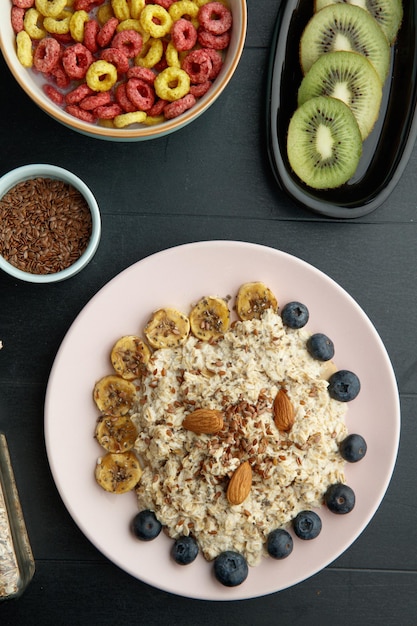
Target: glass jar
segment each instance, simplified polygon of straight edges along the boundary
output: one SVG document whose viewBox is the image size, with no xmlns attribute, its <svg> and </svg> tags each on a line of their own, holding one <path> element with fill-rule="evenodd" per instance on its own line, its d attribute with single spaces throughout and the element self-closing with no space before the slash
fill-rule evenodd
<svg viewBox="0 0 417 626">
<path fill-rule="evenodd" d="M 16 485 L 5 435 L 0 432 L 0 601 L 18 597 L 26 588 L 34 575 L 35 567 L 34 560 L 27 533 Z"/>
</svg>

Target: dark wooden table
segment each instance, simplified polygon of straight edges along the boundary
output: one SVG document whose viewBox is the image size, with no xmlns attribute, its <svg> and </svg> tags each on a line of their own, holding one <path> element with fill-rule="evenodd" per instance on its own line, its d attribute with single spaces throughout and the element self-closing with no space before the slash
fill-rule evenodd
<svg viewBox="0 0 417 626">
<path fill-rule="evenodd" d="M 50 162 L 78 173 L 92 187 L 102 211 L 103 231 L 101 244 L 91 265 L 74 279 L 50 286 L 27 285 L 0 273 L 0 337 L 5 345 L 0 355 L 0 429 L 6 433 L 36 564 L 35 576 L 22 598 L 0 605 L 1 626 L 139 623 L 144 625 L 289 624 L 417 624 L 417 507 L 416 503 L 417 373 L 417 147 L 400 181 L 386 203 L 369 216 L 348 222 L 321 218 L 294 205 L 275 185 L 266 154 L 265 123 L 265 91 L 269 45 L 279 4 L 266 0 L 248 1 L 249 20 L 247 42 L 237 73 L 223 95 L 203 117 L 176 134 L 150 142 L 125 144 L 100 141 L 76 134 L 53 121 L 28 99 L 0 59 L 0 174 L 25 163 Z M 153 253 L 183 243 L 214 239 L 235 239 L 267 245 L 298 256 L 331 276 L 355 298 L 376 326 L 392 360 L 398 382 L 402 409 L 402 435 L 397 465 L 385 499 L 371 523 L 350 549 L 322 572 L 293 588 L 257 599 L 227 603 L 190 600 L 153 589 L 118 569 L 95 549 L 76 526 L 59 497 L 48 466 L 43 433 L 43 404 L 50 369 L 63 337 L 80 310 L 103 285 L 127 266 Z"/>
</svg>

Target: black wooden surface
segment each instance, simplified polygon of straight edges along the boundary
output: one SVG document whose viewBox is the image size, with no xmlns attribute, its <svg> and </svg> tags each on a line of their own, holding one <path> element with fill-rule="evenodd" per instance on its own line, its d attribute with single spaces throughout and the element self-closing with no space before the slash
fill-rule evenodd
<svg viewBox="0 0 417 626">
<path fill-rule="evenodd" d="M 368 216 L 350 222 L 325 219 L 295 206 L 275 185 L 266 154 L 265 123 L 265 84 L 270 40 L 280 2 L 248 0 L 248 39 L 237 73 L 223 95 L 203 117 L 176 134 L 150 142 L 122 144 L 93 140 L 62 127 L 39 110 L 15 83 L 4 62 L 0 58 L 0 175 L 15 167 L 32 162 L 50 162 L 78 173 L 92 187 L 102 211 L 103 231 L 101 245 L 91 265 L 74 279 L 50 287 L 20 283 L 0 273 L 0 337 L 5 345 L 0 357 L 0 429 L 6 433 L 36 564 L 36 575 L 22 598 L 0 604 L 0 625 L 115 624 L 122 620 L 144 625 L 287 624 L 417 624 L 417 507 L 416 503 L 417 377 L 417 178 L 417 146 L 397 187 L 384 205 Z M 236 239 L 267 245 L 300 257 L 331 276 L 355 298 L 374 323 L 390 355 L 398 381 L 402 410 L 402 434 L 397 466 L 384 501 L 369 526 L 349 550 L 324 571 L 291 589 L 257 599 L 228 603 L 202 602 L 174 596 L 142 584 L 106 560 L 79 531 L 58 496 L 47 462 L 43 433 L 43 405 L 48 376 L 57 350 L 70 324 L 89 299 L 119 271 L 152 253 L 182 243 L 213 239 Z"/>
</svg>

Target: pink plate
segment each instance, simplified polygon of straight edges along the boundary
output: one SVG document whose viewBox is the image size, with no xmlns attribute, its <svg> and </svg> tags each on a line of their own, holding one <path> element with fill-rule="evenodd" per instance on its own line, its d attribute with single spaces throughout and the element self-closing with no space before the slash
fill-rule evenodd
<svg viewBox="0 0 417 626">
<path fill-rule="evenodd" d="M 48 458 L 56 485 L 69 512 L 84 534 L 108 559 L 133 576 L 157 588 L 184 596 L 209 600 L 232 600 L 256 597 L 287 588 L 317 573 L 342 554 L 362 532 L 377 510 L 386 491 L 394 468 L 399 444 L 400 422 L 399 398 L 393 369 L 383 344 L 373 325 L 357 303 L 329 277 L 305 262 L 280 251 L 258 245 L 231 241 L 211 241 L 180 246 L 152 255 L 124 270 L 97 293 L 76 318 L 60 347 L 49 379 L 45 408 L 45 434 Z M 200 556 L 194 563 L 186 567 L 177 565 L 170 559 L 171 540 L 162 533 L 155 541 L 147 543 L 136 541 L 129 531 L 130 521 L 137 511 L 135 494 L 113 495 L 104 491 L 95 484 L 94 466 L 101 449 L 93 437 L 98 412 L 92 400 L 92 391 L 95 381 L 112 370 L 108 356 L 115 341 L 124 334 L 140 334 L 152 311 L 162 306 L 173 306 L 188 314 L 191 304 L 204 295 L 234 296 L 242 283 L 261 279 L 274 291 L 281 305 L 294 299 L 305 303 L 310 311 L 309 330 L 324 332 L 333 339 L 336 350 L 335 360 L 340 369 L 351 369 L 360 377 L 362 388 L 358 397 L 349 404 L 347 419 L 349 431 L 361 433 L 367 441 L 368 451 L 363 461 L 346 467 L 346 481 L 356 492 L 356 506 L 350 514 L 340 517 L 320 509 L 324 529 L 316 540 L 304 542 L 294 537 L 294 552 L 283 562 L 265 558 L 257 568 L 250 568 L 248 579 L 239 587 L 225 588 L 214 579 L 211 565 Z"/>
</svg>

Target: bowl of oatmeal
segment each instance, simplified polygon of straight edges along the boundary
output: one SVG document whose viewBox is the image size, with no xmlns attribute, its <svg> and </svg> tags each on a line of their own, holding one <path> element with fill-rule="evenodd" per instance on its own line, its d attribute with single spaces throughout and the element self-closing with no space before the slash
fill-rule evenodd
<svg viewBox="0 0 417 626">
<path fill-rule="evenodd" d="M 361 533 L 376 512 L 388 486 L 395 463 L 398 446 L 400 422 L 398 394 L 390 359 L 370 320 L 346 292 L 322 272 L 295 257 L 270 248 L 241 242 L 215 241 L 185 245 L 155 254 L 126 269 L 95 295 L 71 326 L 55 359 L 48 386 L 45 408 L 45 438 L 52 474 L 66 506 L 85 535 L 118 567 L 153 586 L 187 597 L 226 601 L 260 596 L 293 586 L 320 571 L 344 552 Z M 220 357 L 214 344 L 200 348 L 193 339 L 187 349 L 188 380 L 170 379 L 163 360 L 155 364 L 146 399 L 136 419 L 139 434 L 138 453 L 149 456 L 143 468 L 143 491 L 118 494 L 101 489 L 94 476 L 98 458 L 105 456 L 93 434 L 99 413 L 92 394 L 93 383 L 109 374 L 109 355 L 120 336 L 142 334 L 153 312 L 167 305 L 187 315 L 195 302 L 210 293 L 228 301 L 232 320 L 235 316 L 233 305 L 240 284 L 260 279 L 278 296 L 278 314 L 267 315 L 262 328 L 251 322 L 235 326 L 228 341 L 233 352 L 248 339 L 248 327 L 265 357 L 267 343 L 284 337 L 280 313 L 286 301 L 303 301 L 310 311 L 306 333 L 325 332 L 334 342 L 336 367 L 355 371 L 361 382 L 360 394 L 347 405 L 338 405 L 330 419 L 329 439 L 320 425 L 311 423 L 312 431 L 306 432 L 308 418 L 302 418 L 291 436 L 297 438 L 299 463 L 295 451 L 289 450 L 286 459 L 279 459 L 282 478 L 273 515 L 293 515 L 303 501 L 322 518 L 322 532 L 311 542 L 299 538 L 286 523 L 295 544 L 291 555 L 279 562 L 265 554 L 259 531 L 270 523 L 266 490 L 261 494 L 260 485 L 267 486 L 274 461 L 270 452 L 278 437 L 271 419 L 271 407 L 284 377 L 289 377 L 289 362 L 300 361 L 299 333 L 294 333 L 293 344 L 285 349 L 295 356 L 276 368 L 276 379 L 266 393 L 259 358 L 241 348 L 240 357 L 247 355 L 248 371 L 225 351 Z M 250 561 L 248 577 L 241 585 L 230 588 L 220 584 L 213 574 L 213 563 L 209 539 L 193 563 L 184 568 L 170 558 L 174 539 L 162 531 L 154 541 L 139 542 L 131 532 L 131 522 L 140 508 L 164 509 L 163 525 L 175 528 L 181 519 L 177 516 L 175 492 L 178 484 L 183 493 L 182 506 L 207 535 L 216 538 L 217 548 L 244 551 L 243 541 L 251 546 L 245 557 Z M 195 400 L 211 385 L 202 385 L 202 372 L 215 388 L 224 383 L 227 392 L 218 397 L 230 425 L 228 432 L 200 436 L 191 431 L 184 433 L 180 427 Z M 293 390 L 287 385 L 288 398 L 299 408 L 299 416 L 311 413 L 311 405 L 329 402 L 322 367 L 313 364 L 314 390 L 306 364 L 290 374 L 299 380 Z M 220 475 L 226 465 L 228 474 L 233 474 L 238 455 L 254 457 L 251 495 L 242 504 L 227 504 L 224 494 L 226 478 Z M 349 515 L 336 515 L 321 503 L 322 481 L 333 483 L 341 478 L 355 490 L 356 505 Z M 360 463 L 343 464 L 334 442 L 344 438 L 346 426 L 349 433 L 360 432 L 369 448 Z M 70 417 L 61 406 L 57 421 L 57 406 L 69 382 L 75 390 L 71 415 L 82 415 L 64 442 L 61 425 Z M 88 370 L 95 373 L 91 380 L 78 376 L 74 364 L 87 336 L 91 349 L 86 357 Z M 175 403 L 180 388 L 188 390 L 190 406 L 184 406 L 182 418 Z M 152 402 L 152 389 L 158 389 L 165 417 L 161 421 Z M 203 488 L 193 477 L 202 461 L 209 479 Z M 120 315 L 117 304 L 119 293 L 129 293 L 130 306 Z M 97 329 L 95 322 L 98 311 L 106 311 L 106 324 Z M 243 537 L 229 529 L 237 528 L 243 516 L 247 518 Z M 289 475 L 301 467 L 296 494 Z M 249 444 L 242 441 L 243 416 L 249 429 Z M 230 406 L 238 407 L 241 415 L 229 420 Z M 162 359 L 174 356 L 157 349 L 153 354 Z M 209 528 L 204 529 L 204 515 L 210 507 Z M 207 409 L 218 409 L 212 397 L 206 404 Z M 241 388 L 229 387 L 238 374 Z M 223 457 L 225 446 L 230 448 L 231 456 Z M 290 437 L 284 433 L 278 436 L 283 443 Z M 200 269 L 197 277 L 192 269 L 197 263 Z M 165 400 L 164 385 L 172 400 Z M 380 433 L 381 418 L 384 422 L 384 433 Z M 74 449 L 79 460 L 74 467 Z M 237 544 L 230 543 L 235 533 Z"/>
<path fill-rule="evenodd" d="M 101 233 L 101 219 L 98 204 L 91 190 L 80 178 L 73 173 L 60 167 L 49 164 L 30 164 L 15 169 L 0 177 L 0 269 L 17 279 L 34 283 L 49 283 L 61 281 L 72 277 L 85 268 L 94 256 L 100 241 Z"/>
<path fill-rule="evenodd" d="M 54 119 L 71 129 L 94 138 L 115 141 L 137 141 L 157 138 L 176 131 L 195 121 L 214 104 L 232 80 L 244 48 L 247 24 L 246 0 L 229 0 L 226 4 L 204 0 L 189 0 L 185 3 L 166 0 L 157 4 L 133 3 L 90 2 L 86 0 L 71 2 L 24 2 L 24 9 L 6 0 L 0 4 L 0 40 L 2 53 L 9 68 L 18 83 L 35 104 Z"/>
</svg>

